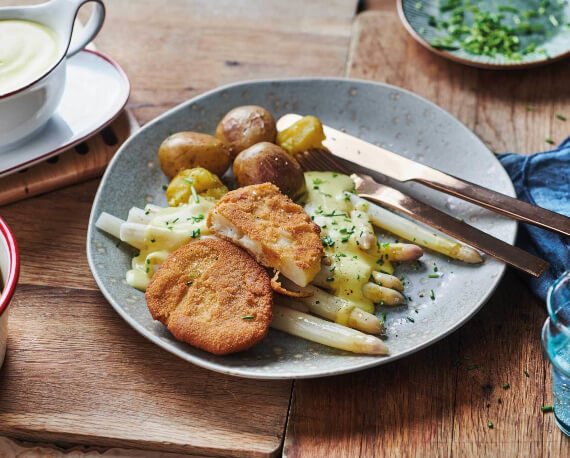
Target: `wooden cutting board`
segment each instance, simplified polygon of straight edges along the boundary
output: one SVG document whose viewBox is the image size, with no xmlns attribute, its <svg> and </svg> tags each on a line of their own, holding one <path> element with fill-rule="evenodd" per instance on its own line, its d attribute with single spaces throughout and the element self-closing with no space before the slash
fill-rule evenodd
<svg viewBox="0 0 570 458">
<path fill-rule="evenodd" d="M 111 158 L 125 140 L 139 128 L 137 121 L 129 110 L 125 108 L 112 123 L 89 138 L 59 155 L 52 157 L 43 162 L 0 179 L 0 206 L 59 188 L 101 176 Z"/>
</svg>

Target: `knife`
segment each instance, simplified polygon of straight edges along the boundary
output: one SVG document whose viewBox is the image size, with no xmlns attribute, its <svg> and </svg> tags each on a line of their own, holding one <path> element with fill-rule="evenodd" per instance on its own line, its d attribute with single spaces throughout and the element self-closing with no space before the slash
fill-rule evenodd
<svg viewBox="0 0 570 458">
<path fill-rule="evenodd" d="M 326 138 L 322 143 L 333 155 L 389 177 L 401 182 L 414 181 L 473 203 L 496 212 L 542 228 L 551 231 L 570 236 L 570 218 L 565 216 L 505 195 L 444 173 L 438 170 L 419 163 L 380 147 L 327 126 L 323 126 Z M 277 125 L 278 130 L 284 130 L 302 117 L 297 114 L 286 114 L 279 119 Z"/>
</svg>

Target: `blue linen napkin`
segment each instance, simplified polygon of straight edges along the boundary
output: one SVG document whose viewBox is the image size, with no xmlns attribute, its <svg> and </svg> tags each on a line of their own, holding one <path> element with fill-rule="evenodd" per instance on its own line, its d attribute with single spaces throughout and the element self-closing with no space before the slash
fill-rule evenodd
<svg viewBox="0 0 570 458">
<path fill-rule="evenodd" d="M 567 137 L 555 150 L 541 152 L 528 156 L 522 156 L 512 153 L 500 154 L 498 158 L 512 180 L 519 199 L 570 217 L 570 137 Z M 550 263 L 551 267 L 538 279 L 521 273 L 531 289 L 541 300 L 546 300 L 547 291 L 551 284 L 566 270 L 570 269 L 570 238 L 524 223 L 520 223 L 516 246 L 534 254 Z"/>
</svg>

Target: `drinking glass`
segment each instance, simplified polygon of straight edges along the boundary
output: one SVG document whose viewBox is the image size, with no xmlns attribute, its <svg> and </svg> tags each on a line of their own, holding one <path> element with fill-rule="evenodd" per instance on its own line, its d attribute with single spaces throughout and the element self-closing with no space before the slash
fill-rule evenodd
<svg viewBox="0 0 570 458">
<path fill-rule="evenodd" d="M 556 423 L 565 434 L 570 436 L 570 271 L 566 271 L 550 288 L 547 297 L 547 307 L 549 315 L 543 327 L 542 334 L 542 345 L 544 353 L 548 358 L 551 364 L 552 372 L 553 396 L 553 406 Z"/>
</svg>

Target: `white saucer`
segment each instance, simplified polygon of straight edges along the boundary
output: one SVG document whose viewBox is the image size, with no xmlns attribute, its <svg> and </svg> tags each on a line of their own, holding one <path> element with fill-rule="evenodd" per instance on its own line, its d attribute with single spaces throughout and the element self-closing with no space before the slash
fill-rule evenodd
<svg viewBox="0 0 570 458">
<path fill-rule="evenodd" d="M 10 150 L 0 152 L 0 177 L 10 174 L 60 153 L 82 141 L 113 121 L 126 104 L 130 91 L 130 85 L 127 76 L 117 63 L 100 52 L 84 50 L 68 60 L 66 86 L 61 102 L 54 115 L 42 129 Z"/>
</svg>

